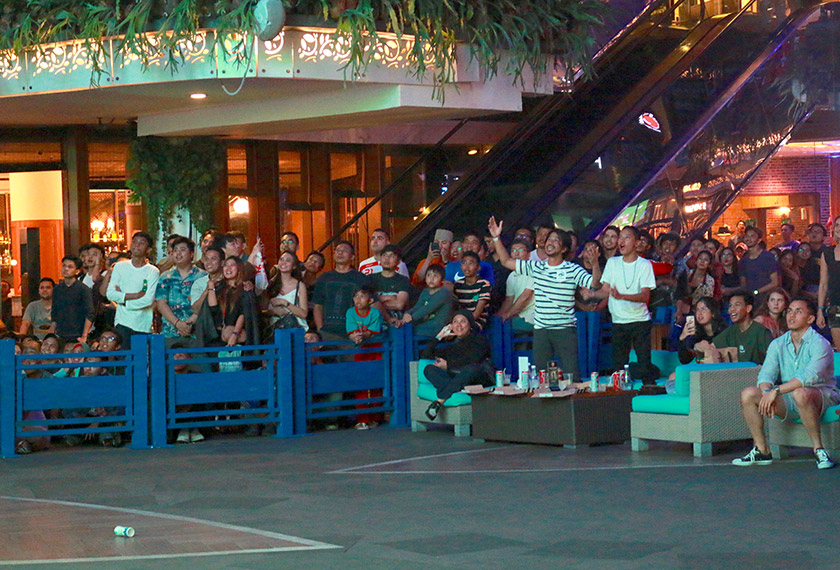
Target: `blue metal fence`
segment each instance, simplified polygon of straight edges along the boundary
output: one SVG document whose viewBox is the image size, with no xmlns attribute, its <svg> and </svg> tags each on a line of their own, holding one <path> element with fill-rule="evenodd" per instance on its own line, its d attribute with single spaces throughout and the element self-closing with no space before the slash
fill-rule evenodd
<svg viewBox="0 0 840 570">
<path fill-rule="evenodd" d="M 131 350 L 103 353 L 87 353 L 83 356 L 96 362 L 67 363 L 66 358 L 80 358 L 80 354 L 15 356 L 13 340 L 0 340 L 0 457 L 14 456 L 15 438 L 61 435 L 129 434 L 132 448 L 143 449 L 167 446 L 167 430 L 259 424 L 273 429 L 277 438 L 306 434 L 313 421 L 331 421 L 360 414 L 379 414 L 395 427 L 409 424 L 409 361 L 416 360 L 427 339 L 413 337 L 411 324 L 381 334 L 372 344 L 356 347 L 347 340 L 305 343 L 303 329 L 276 330 L 273 344 L 235 347 L 166 348 L 162 335 L 138 335 L 132 338 Z M 510 323 L 493 317 L 489 331 L 495 368 L 517 373 L 517 356 L 531 356 L 531 333 L 515 334 Z M 604 327 L 597 312 L 578 312 L 579 366 L 582 374 L 602 369 Z M 67 414 L 63 418 L 25 419 L 27 412 L 41 410 L 97 410 L 105 414 L 93 419 L 88 413 Z M 39 375 L 37 371 L 65 368 L 70 372 L 62 378 Z M 77 375 L 72 371 L 94 367 L 105 370 L 94 375 Z"/>
</svg>

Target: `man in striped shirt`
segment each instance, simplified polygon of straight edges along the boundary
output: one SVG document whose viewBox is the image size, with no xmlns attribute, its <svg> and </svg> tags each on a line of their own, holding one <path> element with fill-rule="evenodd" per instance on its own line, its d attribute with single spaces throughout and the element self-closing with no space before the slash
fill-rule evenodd
<svg viewBox="0 0 840 570">
<path fill-rule="evenodd" d="M 575 292 L 577 287 L 600 288 L 601 269 L 597 261 L 597 250 L 591 262 L 593 269 L 592 275 L 579 265 L 566 261 L 565 256 L 571 247 L 571 237 L 563 230 L 552 230 L 546 238 L 545 247 L 547 259 L 543 261 L 515 260 L 511 258 L 499 238 L 503 226 L 491 217 L 488 225 L 497 255 L 502 265 L 516 272 L 533 277 L 535 304 L 533 349 L 533 361 L 539 369 L 546 368 L 549 360 L 558 356 L 564 372 L 579 373 L 575 311 Z M 592 248 L 583 255 L 592 256 Z"/>
</svg>

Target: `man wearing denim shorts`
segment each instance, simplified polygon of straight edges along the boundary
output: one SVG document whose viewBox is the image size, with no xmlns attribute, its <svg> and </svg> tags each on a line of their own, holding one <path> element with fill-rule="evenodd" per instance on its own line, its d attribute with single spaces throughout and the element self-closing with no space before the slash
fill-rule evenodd
<svg viewBox="0 0 840 570">
<path fill-rule="evenodd" d="M 830 343 L 810 327 L 816 319 L 816 306 L 812 300 L 798 296 L 790 304 L 785 316 L 789 331 L 770 343 L 756 386 L 745 388 L 741 394 L 742 411 L 754 441 L 754 448 L 744 457 L 733 460 L 733 464 L 742 466 L 771 464 L 772 460 L 764 430 L 764 418 L 777 417 L 785 421 L 800 420 L 811 439 L 818 469 L 829 469 L 835 465 L 821 444 L 820 419 L 827 408 L 840 403 L 840 394 L 833 376 L 833 352 Z"/>
</svg>

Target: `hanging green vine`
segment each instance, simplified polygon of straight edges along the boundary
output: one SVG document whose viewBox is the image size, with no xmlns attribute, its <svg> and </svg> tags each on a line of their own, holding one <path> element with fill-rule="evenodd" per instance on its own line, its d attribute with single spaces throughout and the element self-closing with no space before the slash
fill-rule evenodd
<svg viewBox="0 0 840 570">
<path fill-rule="evenodd" d="M 200 232 L 207 230 L 212 224 L 214 206 L 226 158 L 225 144 L 209 137 L 184 138 L 139 137 L 130 144 L 127 166 L 127 185 L 133 192 L 130 200 L 143 202 L 147 212 L 150 230 L 156 233 L 160 228 L 167 234 L 171 227 L 171 222 L 179 208 L 188 211 L 192 222 Z"/>
<path fill-rule="evenodd" d="M 557 54 L 563 60 L 570 76 L 579 68 L 588 73 L 593 40 L 590 29 L 601 25 L 607 6 L 599 0 L 285 0 L 289 17 L 305 17 L 336 30 L 336 35 L 348 44 L 351 55 L 345 69 L 349 77 L 360 76 L 374 59 L 375 48 L 382 44 L 381 31 L 412 35 L 417 39 L 408 62 L 412 73 L 421 77 L 431 70 L 437 85 L 451 81 L 455 67 L 455 41 L 469 41 L 472 56 L 482 65 L 491 77 L 500 71 L 499 50 L 506 50 L 511 58 L 502 71 L 518 79 L 527 66 L 538 74 L 544 73 L 544 55 Z M 149 32 L 156 36 L 173 73 L 183 60 L 177 42 L 193 36 L 200 28 L 216 28 L 221 38 L 254 30 L 254 0 L 5 0 L 0 8 L 0 50 L 5 50 L 4 59 L 49 42 L 77 39 L 85 40 L 96 83 L 106 48 L 103 38 L 120 37 L 117 48 L 136 55 L 144 64 L 154 51 Z M 237 61 L 243 57 L 238 45 L 220 43 L 225 57 Z"/>
</svg>

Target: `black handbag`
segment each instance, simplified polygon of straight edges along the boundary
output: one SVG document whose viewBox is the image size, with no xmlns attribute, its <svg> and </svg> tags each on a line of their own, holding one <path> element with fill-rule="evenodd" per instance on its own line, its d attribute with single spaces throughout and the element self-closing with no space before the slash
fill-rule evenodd
<svg viewBox="0 0 840 570">
<path fill-rule="evenodd" d="M 273 326 L 274 329 L 281 329 L 302 328 L 297 318 L 293 313 L 289 312 L 289 313 L 278 319 Z M 297 305 L 299 298 L 300 281 L 298 281 L 295 292 L 295 297 L 294 304 Z"/>
</svg>

